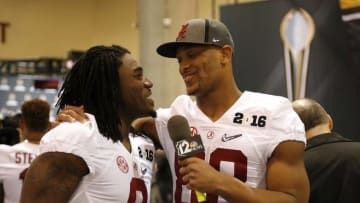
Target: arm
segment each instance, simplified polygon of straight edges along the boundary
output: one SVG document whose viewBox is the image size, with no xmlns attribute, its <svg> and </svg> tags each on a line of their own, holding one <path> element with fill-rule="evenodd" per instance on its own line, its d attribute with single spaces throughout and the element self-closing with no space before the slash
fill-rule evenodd
<svg viewBox="0 0 360 203">
<path fill-rule="evenodd" d="M 156 146 L 159 147 L 161 146 L 158 134 L 157 133 L 156 127 L 155 124 L 155 119 L 151 117 L 142 117 L 137 119 L 132 122 L 132 127 L 138 131 L 139 131 L 145 134 L 152 139 Z"/>
<path fill-rule="evenodd" d="M 69 105 L 64 108 L 64 109 L 60 111 L 56 118 L 56 121 L 52 123 L 52 128 L 57 126 L 59 123 L 64 122 L 73 122 L 77 121 L 83 123 L 87 121 L 88 119 L 84 111 L 84 107 L 82 106 L 73 106 Z M 159 147 L 161 146 L 155 125 L 155 121 L 154 118 L 150 117 L 142 117 L 137 119 L 132 122 L 132 127 L 136 130 L 141 132 L 145 134 L 152 139 L 156 146 Z"/>
<path fill-rule="evenodd" d="M 72 154 L 59 152 L 47 152 L 37 157 L 32 163 L 25 177 L 22 190 L 21 199 L 20 203 L 29 203 L 36 202 L 41 203 L 50 202 L 63 203 L 68 202 L 84 176 L 90 172 L 84 160 L 81 158 Z"/>
<path fill-rule="evenodd" d="M 74 106 L 68 105 L 63 109 L 61 109 L 57 115 L 56 120 L 53 122 L 51 122 L 51 128 L 53 128 L 55 127 L 62 122 L 73 122 L 77 121 L 83 123 L 85 123 L 88 119 L 87 115 L 86 115 L 84 110 L 84 106 Z"/>
<path fill-rule="evenodd" d="M 300 142 L 284 142 L 278 145 L 267 165 L 267 172 L 266 177 L 268 189 L 261 189 L 251 188 L 241 181 L 231 176 L 221 173 L 213 168 L 204 161 L 197 158 L 191 158 L 180 161 L 180 165 L 182 165 L 180 172 L 183 176 L 183 181 L 188 183 L 187 186 L 191 189 L 214 194 L 218 194 L 224 198 L 229 202 L 266 203 L 304 203 L 308 201 L 309 193 L 309 184 L 303 161 L 304 144 Z"/>
<path fill-rule="evenodd" d="M 0 183 L 0 203 L 3 203 L 4 201 L 4 192 L 3 183 Z"/>
</svg>

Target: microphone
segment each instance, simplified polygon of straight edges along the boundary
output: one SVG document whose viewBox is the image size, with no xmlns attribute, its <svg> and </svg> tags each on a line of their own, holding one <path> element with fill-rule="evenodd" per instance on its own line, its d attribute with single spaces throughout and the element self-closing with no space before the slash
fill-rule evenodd
<svg viewBox="0 0 360 203">
<path fill-rule="evenodd" d="M 188 122 L 185 117 L 179 115 L 175 115 L 170 118 L 167 124 L 168 131 L 173 143 L 175 147 L 177 156 L 181 159 L 189 158 L 198 153 L 204 152 L 204 147 L 201 140 L 201 136 L 191 136 L 190 128 Z M 208 203 L 205 196 L 206 195 L 198 191 L 195 191 L 196 196 L 198 203 Z"/>
</svg>

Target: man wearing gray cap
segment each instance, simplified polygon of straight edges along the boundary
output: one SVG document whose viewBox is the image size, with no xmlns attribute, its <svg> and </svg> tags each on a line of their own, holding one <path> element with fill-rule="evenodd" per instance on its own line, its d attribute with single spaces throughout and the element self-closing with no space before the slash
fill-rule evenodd
<svg viewBox="0 0 360 203">
<path fill-rule="evenodd" d="M 304 167 L 303 158 L 306 139 L 303 124 L 292 108 L 290 101 L 286 98 L 247 91 L 241 91 L 236 85 L 232 68 L 232 59 L 235 46 L 230 33 L 226 26 L 219 21 L 206 19 L 193 19 L 183 24 L 175 41 L 162 44 L 156 50 L 162 56 L 178 59 L 179 71 L 186 85 L 187 94 L 195 97 L 195 102 L 187 95 L 178 96 L 168 109 L 159 109 L 155 121 L 155 129 L 148 119 L 146 124 L 139 121 L 134 125 L 155 136 L 160 142 L 167 156 L 172 171 L 175 202 L 201 202 L 195 191 L 199 191 L 206 194 L 206 202 L 256 202 L 277 203 L 281 202 L 304 203 L 308 201 L 309 195 L 309 183 Z M 182 115 L 188 120 L 191 130 L 192 136 L 200 136 L 204 146 L 204 152 L 195 157 L 179 160 L 167 129 L 167 122 L 173 115 Z"/>
<path fill-rule="evenodd" d="M 179 63 L 179 71 L 186 85 L 187 95 L 178 96 L 169 108 L 157 110 L 157 118 L 143 118 L 133 123 L 134 127 L 153 137 L 154 141 L 160 143 L 165 152 L 171 167 L 175 203 L 189 202 L 194 203 L 201 202 L 215 202 L 219 203 L 228 202 L 238 203 L 242 202 L 287 203 L 304 203 L 308 201 L 309 195 L 309 184 L 304 165 L 303 158 L 306 139 L 303 124 L 293 109 L 289 100 L 282 97 L 247 91 L 242 92 L 236 85 L 232 70 L 232 59 L 235 46 L 230 33 L 224 24 L 216 20 L 200 19 L 193 19 L 185 23 L 181 28 L 175 42 L 164 43 L 158 47 L 157 52 L 163 56 L 177 59 Z M 175 115 L 183 115 L 189 123 L 192 136 L 200 136 L 205 150 L 193 157 L 180 160 L 176 155 L 176 150 L 168 131 L 167 122 Z M 182 150 L 190 150 L 196 145 L 192 143 Z M 195 96 L 195 102 L 188 95 Z"/>
</svg>

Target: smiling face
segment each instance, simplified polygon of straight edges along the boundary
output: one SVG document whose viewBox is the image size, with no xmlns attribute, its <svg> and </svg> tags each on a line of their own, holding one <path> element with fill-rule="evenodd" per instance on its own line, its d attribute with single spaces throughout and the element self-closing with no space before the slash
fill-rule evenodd
<svg viewBox="0 0 360 203">
<path fill-rule="evenodd" d="M 188 95 L 203 96 L 214 90 L 217 86 L 223 77 L 223 72 L 221 62 L 221 56 L 222 58 L 221 49 L 223 48 L 219 47 L 206 45 L 204 46 L 196 46 L 180 47 L 177 51 L 176 57 L 178 61 L 179 65 L 179 71 L 185 83 Z"/>
<path fill-rule="evenodd" d="M 123 101 L 123 106 L 121 106 L 122 110 L 132 117 L 132 119 L 142 116 L 150 115 L 153 116 L 156 114 L 154 108 L 154 101 L 150 98 L 151 94 L 151 90 L 153 83 L 148 79 L 144 77 L 143 73 L 143 69 L 139 65 L 132 55 L 127 53 L 121 59 L 123 63 L 119 69 L 119 73 L 121 93 L 121 97 Z"/>
</svg>

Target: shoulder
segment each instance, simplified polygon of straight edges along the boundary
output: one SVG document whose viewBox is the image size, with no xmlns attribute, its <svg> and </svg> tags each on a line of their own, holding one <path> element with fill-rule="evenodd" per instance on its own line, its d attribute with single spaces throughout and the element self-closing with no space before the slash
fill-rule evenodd
<svg viewBox="0 0 360 203">
<path fill-rule="evenodd" d="M 196 105 L 194 101 L 190 96 L 186 95 L 181 95 L 177 97 L 176 97 L 174 101 L 172 103 L 169 108 L 172 113 L 178 112 L 189 111 L 193 110 Z"/>
<path fill-rule="evenodd" d="M 31 143 L 26 140 L 24 141 L 23 141 L 11 147 L 15 150 L 20 151 L 27 151 L 32 152 L 32 151 L 37 149 L 39 148 L 39 144 L 37 144 Z"/>
<path fill-rule="evenodd" d="M 10 158 L 11 159 L 9 155 L 13 150 L 13 148 L 11 146 L 3 144 L 0 144 L 0 163 L 6 163 L 10 162 Z"/>
<path fill-rule="evenodd" d="M 154 143 L 152 139 L 146 135 L 140 132 L 131 132 L 130 131 L 129 136 L 131 142 L 135 142 L 140 144 L 149 145 L 153 145 L 154 147 Z"/>
<path fill-rule="evenodd" d="M 261 112 L 265 113 L 272 122 L 272 124 L 283 126 L 285 128 L 291 128 L 291 126 L 287 126 L 284 124 L 291 124 L 300 125 L 300 128 L 303 128 L 303 125 L 300 119 L 294 110 L 293 111 L 292 105 L 289 99 L 281 96 L 278 96 L 261 93 L 251 92 L 246 91 L 242 96 L 242 103 L 247 106 L 247 108 L 257 112 Z"/>
<path fill-rule="evenodd" d="M 169 108 L 159 108 L 157 111 L 157 116 L 155 120 L 155 123 L 158 129 L 160 126 L 165 127 L 166 127 L 167 123 L 171 116 L 176 115 L 184 115 L 188 113 L 193 112 L 196 107 L 196 103 L 192 100 L 190 96 L 186 95 L 180 95 L 173 101 Z"/>
<path fill-rule="evenodd" d="M 264 129 L 265 131 L 264 135 L 267 139 L 267 157 L 270 157 L 274 150 L 282 143 L 286 146 L 288 145 L 283 142 L 292 141 L 296 143 L 300 143 L 299 145 L 303 147 L 306 142 L 305 133 L 303 124 L 298 116 L 292 107 L 290 100 L 284 97 L 260 93 L 252 92 L 245 91 L 241 97 L 241 104 L 247 111 L 253 115 L 263 116 L 264 120 L 266 124 Z"/>
<path fill-rule="evenodd" d="M 62 123 L 55 128 L 46 133 L 41 140 L 41 143 L 46 143 L 56 141 L 72 141 L 80 139 L 78 138 L 83 138 L 87 136 L 90 132 L 89 128 L 87 128 L 84 124 L 77 122 L 75 123 Z"/>
<path fill-rule="evenodd" d="M 8 145 L 2 144 L 0 144 L 0 153 L 3 152 L 7 152 L 12 150 L 12 147 Z"/>
<path fill-rule="evenodd" d="M 60 124 L 56 127 L 45 134 L 41 140 L 41 145 L 43 145 L 53 143 L 61 143 L 76 144 L 84 142 L 90 141 L 93 139 L 93 135 L 94 136 L 92 132 L 97 130 L 96 121 L 95 123 L 94 118 L 90 118 L 89 122 L 83 123 L 77 122 L 71 123 L 65 122 Z"/>
<path fill-rule="evenodd" d="M 0 156 L 2 155 L 11 154 L 17 152 L 26 152 L 30 150 L 28 149 L 30 148 L 26 147 L 26 144 L 28 143 L 22 142 L 19 143 L 12 146 L 6 145 L 1 144 L 0 147 Z"/>
<path fill-rule="evenodd" d="M 337 133 L 333 132 L 329 133 L 327 133 L 318 135 L 309 139 L 308 142 L 305 153 L 306 154 L 313 152 L 319 154 L 323 151 L 327 157 L 328 156 L 327 152 L 332 151 L 337 152 L 332 154 L 333 155 L 340 155 L 348 154 L 345 156 L 352 157 L 354 154 L 360 161 L 360 157 L 356 155 L 360 153 L 360 142 L 358 141 L 354 141 L 344 137 Z"/>
<path fill-rule="evenodd" d="M 191 97 L 187 95 L 180 95 L 178 96 L 177 96 L 171 105 L 171 106 L 175 106 L 181 104 L 185 104 L 190 105 L 188 104 L 193 104 L 193 101 Z"/>
<path fill-rule="evenodd" d="M 157 111 L 157 120 L 167 120 L 169 119 L 171 115 L 182 114 L 184 114 L 184 112 L 190 112 L 194 111 L 195 108 L 197 108 L 195 103 L 191 97 L 187 95 L 181 95 L 175 98 L 175 99 L 172 103 L 169 108 L 159 108 Z"/>
<path fill-rule="evenodd" d="M 286 98 L 282 96 L 279 96 L 262 93 L 247 91 L 245 91 L 241 97 L 243 97 L 240 99 L 244 100 L 247 105 L 257 107 L 261 107 L 266 109 L 270 111 L 278 111 L 284 108 L 292 109 L 291 102 Z"/>
<path fill-rule="evenodd" d="M 72 154 L 82 158 L 86 163 L 90 169 L 94 168 L 94 156 L 100 148 L 99 147 L 105 138 L 99 132 L 95 120 L 93 116 L 89 115 L 89 121 L 83 124 L 78 122 L 72 123 L 63 123 L 58 126 L 50 131 L 41 139 L 40 146 L 40 153 L 51 152 L 62 152 Z"/>
</svg>

